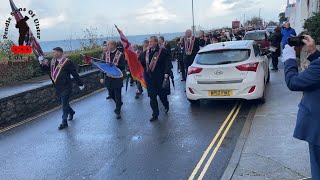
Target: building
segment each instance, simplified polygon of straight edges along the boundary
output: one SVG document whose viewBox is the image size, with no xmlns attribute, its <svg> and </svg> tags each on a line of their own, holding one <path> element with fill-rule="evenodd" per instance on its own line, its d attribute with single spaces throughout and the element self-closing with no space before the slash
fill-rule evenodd
<svg viewBox="0 0 320 180">
<path fill-rule="evenodd" d="M 297 34 L 299 34 L 303 31 L 303 27 L 305 20 L 312 16 L 315 12 L 316 13 L 320 11 L 320 0 L 296 0 L 296 3 L 290 4 L 288 0 L 288 2 L 286 10 L 286 16 L 291 24 L 291 28 L 292 27 L 296 30 Z"/>
</svg>

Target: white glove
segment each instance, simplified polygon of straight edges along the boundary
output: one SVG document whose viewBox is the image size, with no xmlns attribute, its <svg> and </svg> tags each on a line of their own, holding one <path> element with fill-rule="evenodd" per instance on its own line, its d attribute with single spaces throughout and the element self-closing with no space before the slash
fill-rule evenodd
<svg viewBox="0 0 320 180">
<path fill-rule="evenodd" d="M 39 62 L 41 63 L 44 59 L 44 57 L 43 56 L 39 56 L 38 59 Z"/>
<path fill-rule="evenodd" d="M 283 63 L 290 59 L 296 59 L 296 52 L 294 48 L 296 47 L 292 47 L 287 44 L 283 50 L 282 58 L 281 60 Z"/>
<path fill-rule="evenodd" d="M 79 86 L 79 88 L 81 91 L 84 90 L 85 86 L 84 84 L 83 86 Z"/>
</svg>

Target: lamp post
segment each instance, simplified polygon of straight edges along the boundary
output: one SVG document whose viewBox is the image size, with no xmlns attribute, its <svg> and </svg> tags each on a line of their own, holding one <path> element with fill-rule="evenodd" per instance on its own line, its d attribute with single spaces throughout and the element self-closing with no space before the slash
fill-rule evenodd
<svg viewBox="0 0 320 180">
<path fill-rule="evenodd" d="M 192 29 L 193 31 L 193 35 L 195 35 L 195 30 L 194 17 L 194 4 L 193 0 L 192 1 L 192 14 L 193 24 Z"/>
</svg>

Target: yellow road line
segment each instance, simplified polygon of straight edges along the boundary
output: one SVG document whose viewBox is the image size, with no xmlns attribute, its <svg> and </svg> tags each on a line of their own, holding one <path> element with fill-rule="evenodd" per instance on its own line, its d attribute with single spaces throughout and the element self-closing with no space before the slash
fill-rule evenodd
<svg viewBox="0 0 320 180">
<path fill-rule="evenodd" d="M 209 159 L 205 165 L 204 168 L 201 173 L 198 179 L 198 180 L 202 180 L 211 163 L 215 156 L 223 141 L 233 123 L 239 113 L 240 110 L 242 106 L 242 104 L 240 104 L 240 105 L 237 109 L 236 113 L 234 114 L 232 119 L 227 127 L 214 150 Z"/>
<path fill-rule="evenodd" d="M 239 102 L 237 102 L 227 117 L 224 122 L 221 126 L 214 138 L 202 156 L 200 160 L 189 178 L 189 180 L 193 180 L 197 173 L 207 156 L 211 150 L 213 146 L 219 137 L 221 133 L 225 127 L 229 120 L 232 116 L 235 110 L 239 105 Z"/>
<path fill-rule="evenodd" d="M 52 112 L 59 109 L 62 106 L 57 106 L 59 107 L 56 107 L 52 109 L 37 115 L 33 117 L 27 119 L 20 122 L 4 128 L 0 129 L 0 133 L 6 132 L 7 131 L 24 124 L 28 122 L 32 121 L 43 116 Z M 70 103 L 71 104 L 72 104 L 86 98 L 98 93 L 101 92 L 107 88 L 103 88 L 101 89 L 100 89 L 89 94 L 81 97 L 77 99 L 72 100 Z"/>
</svg>

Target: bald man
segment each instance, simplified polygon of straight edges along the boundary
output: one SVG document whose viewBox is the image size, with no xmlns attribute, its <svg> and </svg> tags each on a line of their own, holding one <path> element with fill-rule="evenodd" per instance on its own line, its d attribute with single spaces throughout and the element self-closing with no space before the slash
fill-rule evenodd
<svg viewBox="0 0 320 180">
<path fill-rule="evenodd" d="M 183 46 L 185 47 L 184 58 L 184 63 L 182 63 L 184 67 L 181 67 L 182 76 L 182 80 L 180 81 L 185 81 L 189 66 L 191 66 L 196 56 L 196 55 L 200 49 L 199 43 L 199 39 L 194 36 L 192 30 L 188 29 L 187 31 L 186 29 L 185 35 L 183 39 Z"/>
<path fill-rule="evenodd" d="M 121 93 L 123 85 L 123 79 L 121 78 L 114 78 L 105 76 L 101 76 L 101 83 L 105 82 L 105 84 L 108 90 L 111 97 L 114 101 L 116 103 L 116 107 L 114 111 L 117 116 L 117 119 L 121 119 L 121 114 L 120 116 L 122 104 L 123 105 L 121 97 Z M 103 59 L 105 59 L 107 63 L 111 63 L 112 65 L 117 66 L 122 72 L 125 68 L 125 58 L 124 54 L 117 49 L 117 42 L 112 40 L 107 43 L 107 45 L 106 52 L 103 57 Z"/>
</svg>

